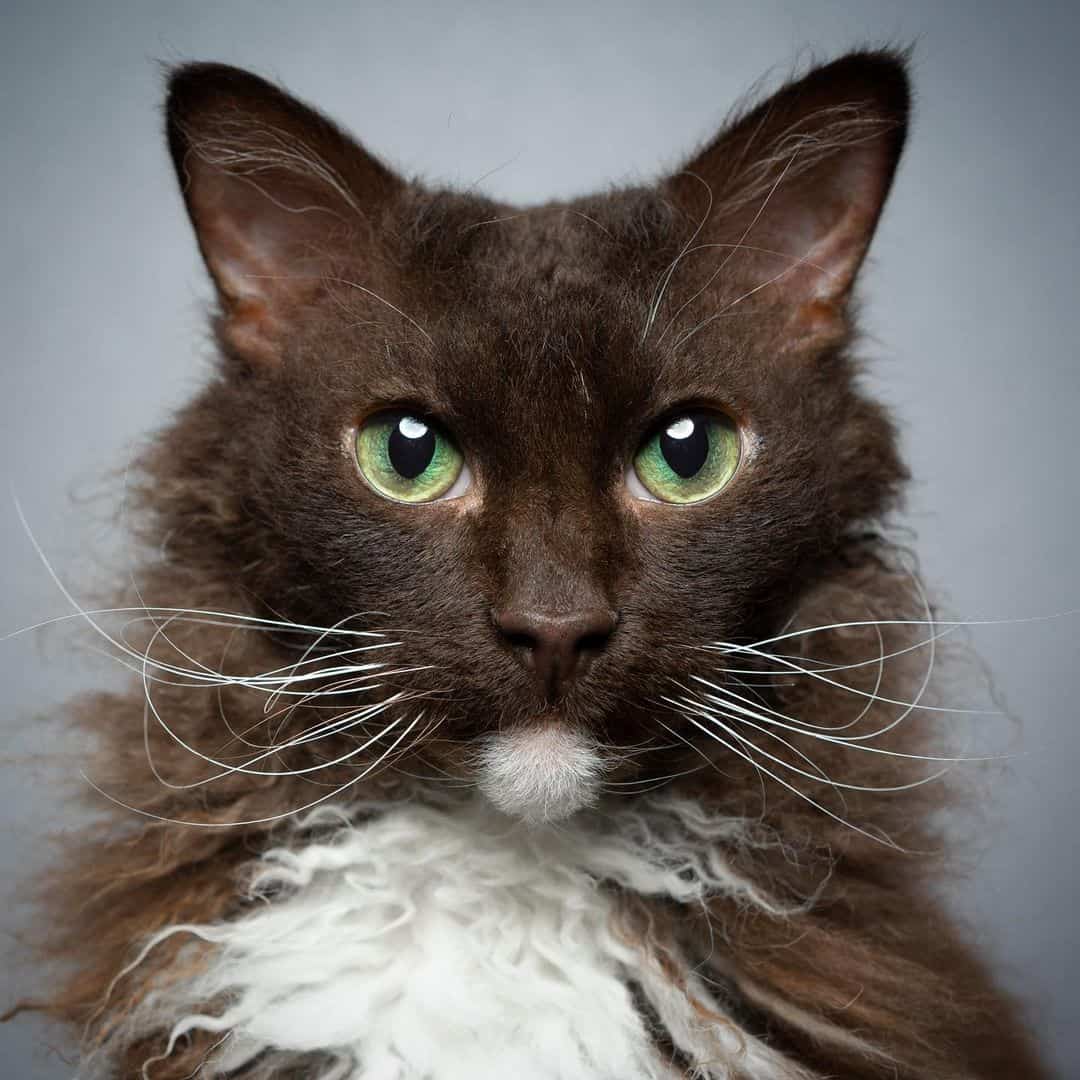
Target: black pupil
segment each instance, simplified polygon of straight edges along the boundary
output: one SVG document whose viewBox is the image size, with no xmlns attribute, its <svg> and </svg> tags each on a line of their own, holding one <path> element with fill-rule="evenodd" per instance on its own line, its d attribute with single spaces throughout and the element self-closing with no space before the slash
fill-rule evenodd
<svg viewBox="0 0 1080 1080">
<path fill-rule="evenodd" d="M 436 450 L 436 438 L 432 429 L 426 424 L 411 417 L 403 417 L 394 427 L 388 441 L 387 451 L 391 465 L 404 479 L 414 479 L 423 473 L 431 463 Z"/>
<path fill-rule="evenodd" d="M 660 449 L 667 464 L 681 478 L 688 479 L 698 473 L 707 461 L 709 453 L 709 443 L 707 425 L 702 417 L 685 416 L 678 418 L 664 429 L 660 436 Z"/>
</svg>

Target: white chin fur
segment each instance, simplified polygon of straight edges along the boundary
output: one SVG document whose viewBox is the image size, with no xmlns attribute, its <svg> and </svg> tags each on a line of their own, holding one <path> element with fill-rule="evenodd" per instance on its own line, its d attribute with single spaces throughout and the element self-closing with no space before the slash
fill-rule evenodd
<svg viewBox="0 0 1080 1080">
<path fill-rule="evenodd" d="M 553 723 L 496 734 L 488 739 L 480 757 L 478 782 L 482 792 L 495 807 L 530 824 L 560 821 L 597 801 L 604 768 L 597 745 L 583 734 L 564 725 Z"/>
</svg>

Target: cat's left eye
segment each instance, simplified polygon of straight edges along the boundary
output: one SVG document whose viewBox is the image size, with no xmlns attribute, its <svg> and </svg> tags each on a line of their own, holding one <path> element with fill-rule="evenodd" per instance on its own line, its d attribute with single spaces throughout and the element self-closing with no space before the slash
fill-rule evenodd
<svg viewBox="0 0 1080 1080">
<path fill-rule="evenodd" d="M 704 501 L 722 490 L 734 476 L 740 461 L 741 439 L 735 422 L 722 411 L 705 409 L 688 409 L 667 418 L 645 440 L 637 452 L 627 476 L 627 484 L 632 494 L 639 498 L 669 503 L 686 504 Z"/>
<path fill-rule="evenodd" d="M 424 503 L 453 498 L 464 493 L 469 485 L 469 471 L 460 450 L 449 435 L 434 421 L 405 410 L 387 410 L 371 416 L 360 425 L 356 435 L 356 459 L 363 477 L 376 492 L 394 501 L 410 503 Z"/>
</svg>

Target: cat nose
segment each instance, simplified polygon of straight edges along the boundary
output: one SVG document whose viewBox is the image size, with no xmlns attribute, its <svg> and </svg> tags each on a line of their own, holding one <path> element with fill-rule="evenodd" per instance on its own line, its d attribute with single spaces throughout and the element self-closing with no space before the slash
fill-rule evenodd
<svg viewBox="0 0 1080 1080">
<path fill-rule="evenodd" d="M 495 623 L 500 635 L 512 648 L 525 667 L 533 673 L 541 693 L 549 700 L 555 700 L 563 695 L 568 687 L 606 647 L 617 624 L 616 614 L 601 606 L 565 614 L 553 614 L 534 610 L 510 609 L 495 613 Z"/>
</svg>

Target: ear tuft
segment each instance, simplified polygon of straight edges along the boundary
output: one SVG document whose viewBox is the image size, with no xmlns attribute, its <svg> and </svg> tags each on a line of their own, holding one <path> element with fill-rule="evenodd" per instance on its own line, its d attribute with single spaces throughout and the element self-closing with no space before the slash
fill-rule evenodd
<svg viewBox="0 0 1080 1080">
<path fill-rule="evenodd" d="M 222 332 L 229 347 L 257 361 L 277 360 L 289 316 L 317 291 L 330 263 L 367 228 L 380 206 L 400 189 L 401 181 L 324 116 L 258 76 L 238 68 L 212 63 L 194 63 L 177 68 L 170 77 L 166 107 L 168 144 L 186 205 L 203 255 L 223 305 Z"/>
<path fill-rule="evenodd" d="M 742 247 L 766 284 L 796 307 L 795 315 L 807 326 L 819 326 L 842 309 L 875 230 L 905 142 L 910 106 L 906 54 L 889 51 L 855 52 L 815 68 L 732 122 L 667 184 L 670 196 L 694 218 L 705 222 L 701 233 L 707 240 Z"/>
</svg>

